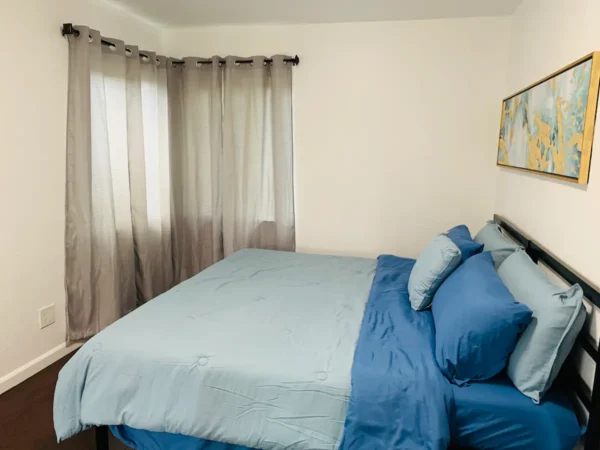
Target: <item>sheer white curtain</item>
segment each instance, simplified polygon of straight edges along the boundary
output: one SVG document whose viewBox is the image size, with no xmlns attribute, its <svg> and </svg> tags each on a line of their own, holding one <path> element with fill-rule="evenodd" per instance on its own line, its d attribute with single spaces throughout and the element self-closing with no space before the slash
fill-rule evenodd
<svg viewBox="0 0 600 450">
<path fill-rule="evenodd" d="M 78 26 L 81 37 L 70 36 L 69 92 L 67 147 L 66 224 L 65 239 L 68 340 L 77 340 L 93 335 L 136 307 L 139 302 L 147 301 L 167 289 L 172 284 L 169 177 L 168 160 L 168 111 L 166 99 L 166 63 L 158 67 L 152 53 L 146 62 L 140 59 L 138 49 L 110 39 L 112 46 L 102 46 L 99 32 Z"/>
<path fill-rule="evenodd" d="M 295 249 L 293 189 L 292 96 L 292 66 L 277 55 L 270 64 L 262 57 L 252 58 L 252 64 L 237 64 L 238 58 L 228 57 L 223 64 L 218 56 L 208 60 L 187 57 L 183 64 L 104 37 L 111 45 L 102 45 L 99 32 L 78 26 L 80 37 L 70 36 L 66 209 L 66 273 L 68 340 L 76 340 L 91 336 L 133 309 L 237 250 L 250 247 L 289 250 Z"/>
</svg>

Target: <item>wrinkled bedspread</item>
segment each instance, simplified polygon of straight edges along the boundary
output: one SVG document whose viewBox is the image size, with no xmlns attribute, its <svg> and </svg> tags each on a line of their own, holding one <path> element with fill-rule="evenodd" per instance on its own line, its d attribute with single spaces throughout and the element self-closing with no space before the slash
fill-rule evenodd
<svg viewBox="0 0 600 450">
<path fill-rule="evenodd" d="M 169 433 L 169 440 L 179 435 L 261 449 L 445 449 L 449 439 L 448 413 L 452 392 L 433 360 L 433 325 L 430 312 L 416 313 L 411 310 L 405 289 L 414 260 L 380 256 L 375 277 L 375 260 L 255 250 L 246 250 L 237 253 L 178 286 L 115 323 L 85 344 L 61 371 L 55 395 L 54 410 L 55 429 L 61 441 L 92 425 L 125 425 L 134 429 Z"/>
<path fill-rule="evenodd" d="M 243 249 L 146 304 L 104 330 L 85 344 L 61 371 L 54 399 L 54 420 L 58 439 L 65 439 L 93 424 L 126 425 L 134 428 L 180 434 L 263 449 L 335 449 L 340 443 L 351 388 L 350 379 L 353 356 L 376 266 L 375 260 Z"/>
</svg>

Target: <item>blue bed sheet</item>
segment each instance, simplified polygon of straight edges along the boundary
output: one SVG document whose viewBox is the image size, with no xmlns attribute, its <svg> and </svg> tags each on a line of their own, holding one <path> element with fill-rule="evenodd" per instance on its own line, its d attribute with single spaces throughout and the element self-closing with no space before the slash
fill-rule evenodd
<svg viewBox="0 0 600 450">
<path fill-rule="evenodd" d="M 135 450 L 252 450 L 247 447 L 207 440 L 190 436 L 161 432 L 155 432 L 137 429 L 123 425 L 119 426 L 110 426 L 111 432 L 119 439 L 129 447 Z"/>
<path fill-rule="evenodd" d="M 455 409 L 452 420 L 452 439 L 454 444 L 482 450 L 572 450 L 581 436 L 582 430 L 569 400 L 557 389 L 552 389 L 538 406 L 517 390 L 504 373 L 486 382 L 480 382 L 464 387 L 453 386 L 455 405 Z"/>
</svg>

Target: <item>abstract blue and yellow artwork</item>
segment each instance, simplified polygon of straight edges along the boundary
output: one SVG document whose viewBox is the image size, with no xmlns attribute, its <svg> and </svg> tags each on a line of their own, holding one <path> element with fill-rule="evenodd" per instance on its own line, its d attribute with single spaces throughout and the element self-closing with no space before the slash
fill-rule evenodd
<svg viewBox="0 0 600 450">
<path fill-rule="evenodd" d="M 579 183 L 587 183 L 588 179 L 600 79 L 600 53 L 593 53 L 503 101 L 497 164 L 539 172 Z"/>
</svg>

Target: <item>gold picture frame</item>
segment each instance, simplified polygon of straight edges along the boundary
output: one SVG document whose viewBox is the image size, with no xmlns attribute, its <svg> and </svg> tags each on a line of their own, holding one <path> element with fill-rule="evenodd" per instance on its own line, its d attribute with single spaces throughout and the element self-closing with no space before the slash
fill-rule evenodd
<svg viewBox="0 0 600 450">
<path fill-rule="evenodd" d="M 600 83 L 600 52 L 593 52 L 512 95 L 503 100 L 502 107 L 497 159 L 497 165 L 537 173 L 575 183 L 588 184 Z"/>
</svg>

